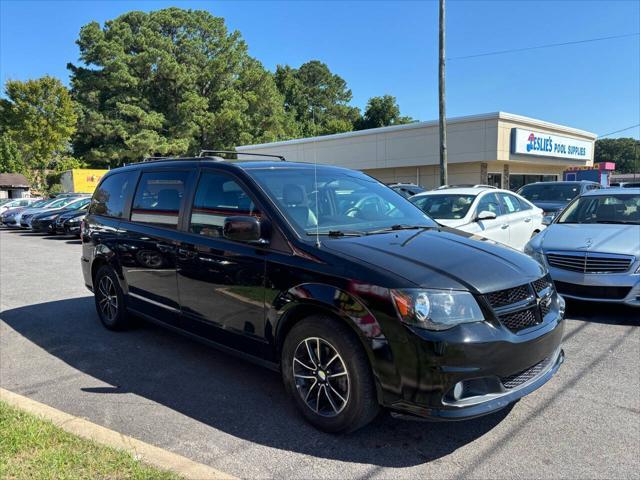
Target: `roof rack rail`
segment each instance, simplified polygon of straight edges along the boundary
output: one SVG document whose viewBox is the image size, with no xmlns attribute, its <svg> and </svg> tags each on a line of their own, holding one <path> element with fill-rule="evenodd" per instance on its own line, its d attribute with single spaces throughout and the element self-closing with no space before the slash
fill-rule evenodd
<svg viewBox="0 0 640 480">
<path fill-rule="evenodd" d="M 218 155 L 219 154 L 227 154 L 242 155 L 257 156 L 266 157 L 277 158 L 282 161 L 286 161 L 285 157 L 281 155 L 266 154 L 254 153 L 243 152 L 222 150 L 201 150 L 198 156 L 200 159 L 206 156 L 210 156 L 208 154 Z"/>
<path fill-rule="evenodd" d="M 149 157 L 144 157 L 141 162 L 145 162 L 159 160 L 169 159 L 172 157 L 162 156 L 147 156 Z"/>
<path fill-rule="evenodd" d="M 444 185 L 436 188 L 436 190 L 441 190 L 453 188 L 486 188 L 497 189 L 498 187 L 492 185 L 484 184 L 459 184 L 457 185 Z"/>
</svg>

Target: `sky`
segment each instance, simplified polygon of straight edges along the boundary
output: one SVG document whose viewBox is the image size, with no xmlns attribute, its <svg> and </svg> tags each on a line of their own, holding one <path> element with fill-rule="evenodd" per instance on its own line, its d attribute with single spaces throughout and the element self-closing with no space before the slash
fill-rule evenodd
<svg viewBox="0 0 640 480">
<path fill-rule="evenodd" d="M 82 26 L 94 20 L 102 23 L 130 10 L 151 11 L 171 6 L 206 10 L 225 19 L 229 29 L 239 31 L 248 45 L 250 53 L 272 71 L 281 63 L 296 67 L 314 58 L 327 63 L 331 70 L 345 79 L 353 93 L 352 104 L 363 109 L 370 97 L 389 93 L 397 98 L 402 114 L 421 120 L 438 119 L 438 5 L 436 1 L 141 1 L 56 1 L 0 0 L 0 80 L 36 78 L 46 74 L 58 77 L 68 84 L 67 62 L 78 63 L 79 51 L 75 41 Z M 640 0 L 574 1 L 447 0 L 447 117 L 505 111 L 574 127 L 602 135 L 640 124 L 640 35 L 621 38 L 469 58 L 457 58 L 490 52 L 640 33 Z M 610 137 L 629 136 L 640 138 L 640 125 Z"/>
</svg>

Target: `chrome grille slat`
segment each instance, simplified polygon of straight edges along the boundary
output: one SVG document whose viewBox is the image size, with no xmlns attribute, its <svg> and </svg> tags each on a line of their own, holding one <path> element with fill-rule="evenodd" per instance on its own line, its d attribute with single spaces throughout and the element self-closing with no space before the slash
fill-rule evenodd
<svg viewBox="0 0 640 480">
<path fill-rule="evenodd" d="M 607 254 L 595 252 L 557 252 L 551 251 L 546 254 L 549 265 L 556 268 L 586 273 L 623 273 L 629 270 L 635 258 L 632 256 L 613 254 Z"/>
</svg>

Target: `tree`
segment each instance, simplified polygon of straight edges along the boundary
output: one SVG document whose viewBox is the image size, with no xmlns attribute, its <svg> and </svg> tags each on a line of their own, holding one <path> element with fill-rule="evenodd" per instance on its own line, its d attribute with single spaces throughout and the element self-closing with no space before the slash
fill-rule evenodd
<svg viewBox="0 0 640 480">
<path fill-rule="evenodd" d="M 399 107 L 394 96 L 389 95 L 385 95 L 381 97 L 373 97 L 369 99 L 363 116 L 355 123 L 355 129 L 358 130 L 410 123 L 414 121 L 411 117 L 401 116 Z"/>
<path fill-rule="evenodd" d="M 55 168 L 56 164 L 68 154 L 70 138 L 75 132 L 77 120 L 75 105 L 68 91 L 59 80 L 49 76 L 27 81 L 8 80 L 5 85 L 6 98 L 0 100 L 0 162 L 3 168 L 28 174 L 32 181 L 41 181 L 45 168 Z"/>
<path fill-rule="evenodd" d="M 169 8 L 148 13 L 133 11 L 105 23 L 102 28 L 96 21 L 82 27 L 78 41 L 84 66 L 67 65 L 71 71 L 73 95 L 81 107 L 80 127 L 74 141 L 74 151 L 84 159 L 116 165 L 151 155 L 197 154 L 200 149 L 211 148 L 228 149 L 240 144 L 272 141 L 288 137 L 295 128 L 284 111 L 283 100 L 275 85 L 273 76 L 259 62 L 248 55 L 246 46 L 238 32 L 228 32 L 222 19 L 207 12 Z"/>
<path fill-rule="evenodd" d="M 620 173 L 640 173 L 640 140 L 632 138 L 618 138 L 616 139 L 598 139 L 595 143 L 594 162 L 616 162 L 616 171 Z"/>
<path fill-rule="evenodd" d="M 345 80 L 330 71 L 327 65 L 314 59 L 302 65 L 297 69 L 287 66 L 278 65 L 275 74 L 275 80 L 278 89 L 284 97 L 284 108 L 296 121 L 298 129 L 296 133 L 300 136 L 312 136 L 343 132 L 352 130 L 354 124 L 360 116 L 359 109 L 348 105 L 352 98 L 352 92 L 348 88 Z"/>
</svg>

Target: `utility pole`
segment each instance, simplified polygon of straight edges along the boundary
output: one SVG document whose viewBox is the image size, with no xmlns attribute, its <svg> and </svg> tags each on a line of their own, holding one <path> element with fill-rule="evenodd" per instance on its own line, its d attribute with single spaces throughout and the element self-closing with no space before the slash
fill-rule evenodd
<svg viewBox="0 0 640 480">
<path fill-rule="evenodd" d="M 448 180 L 446 126 L 445 80 L 445 0 L 439 0 L 439 114 L 440 166 L 440 185 L 448 185 Z"/>
</svg>

